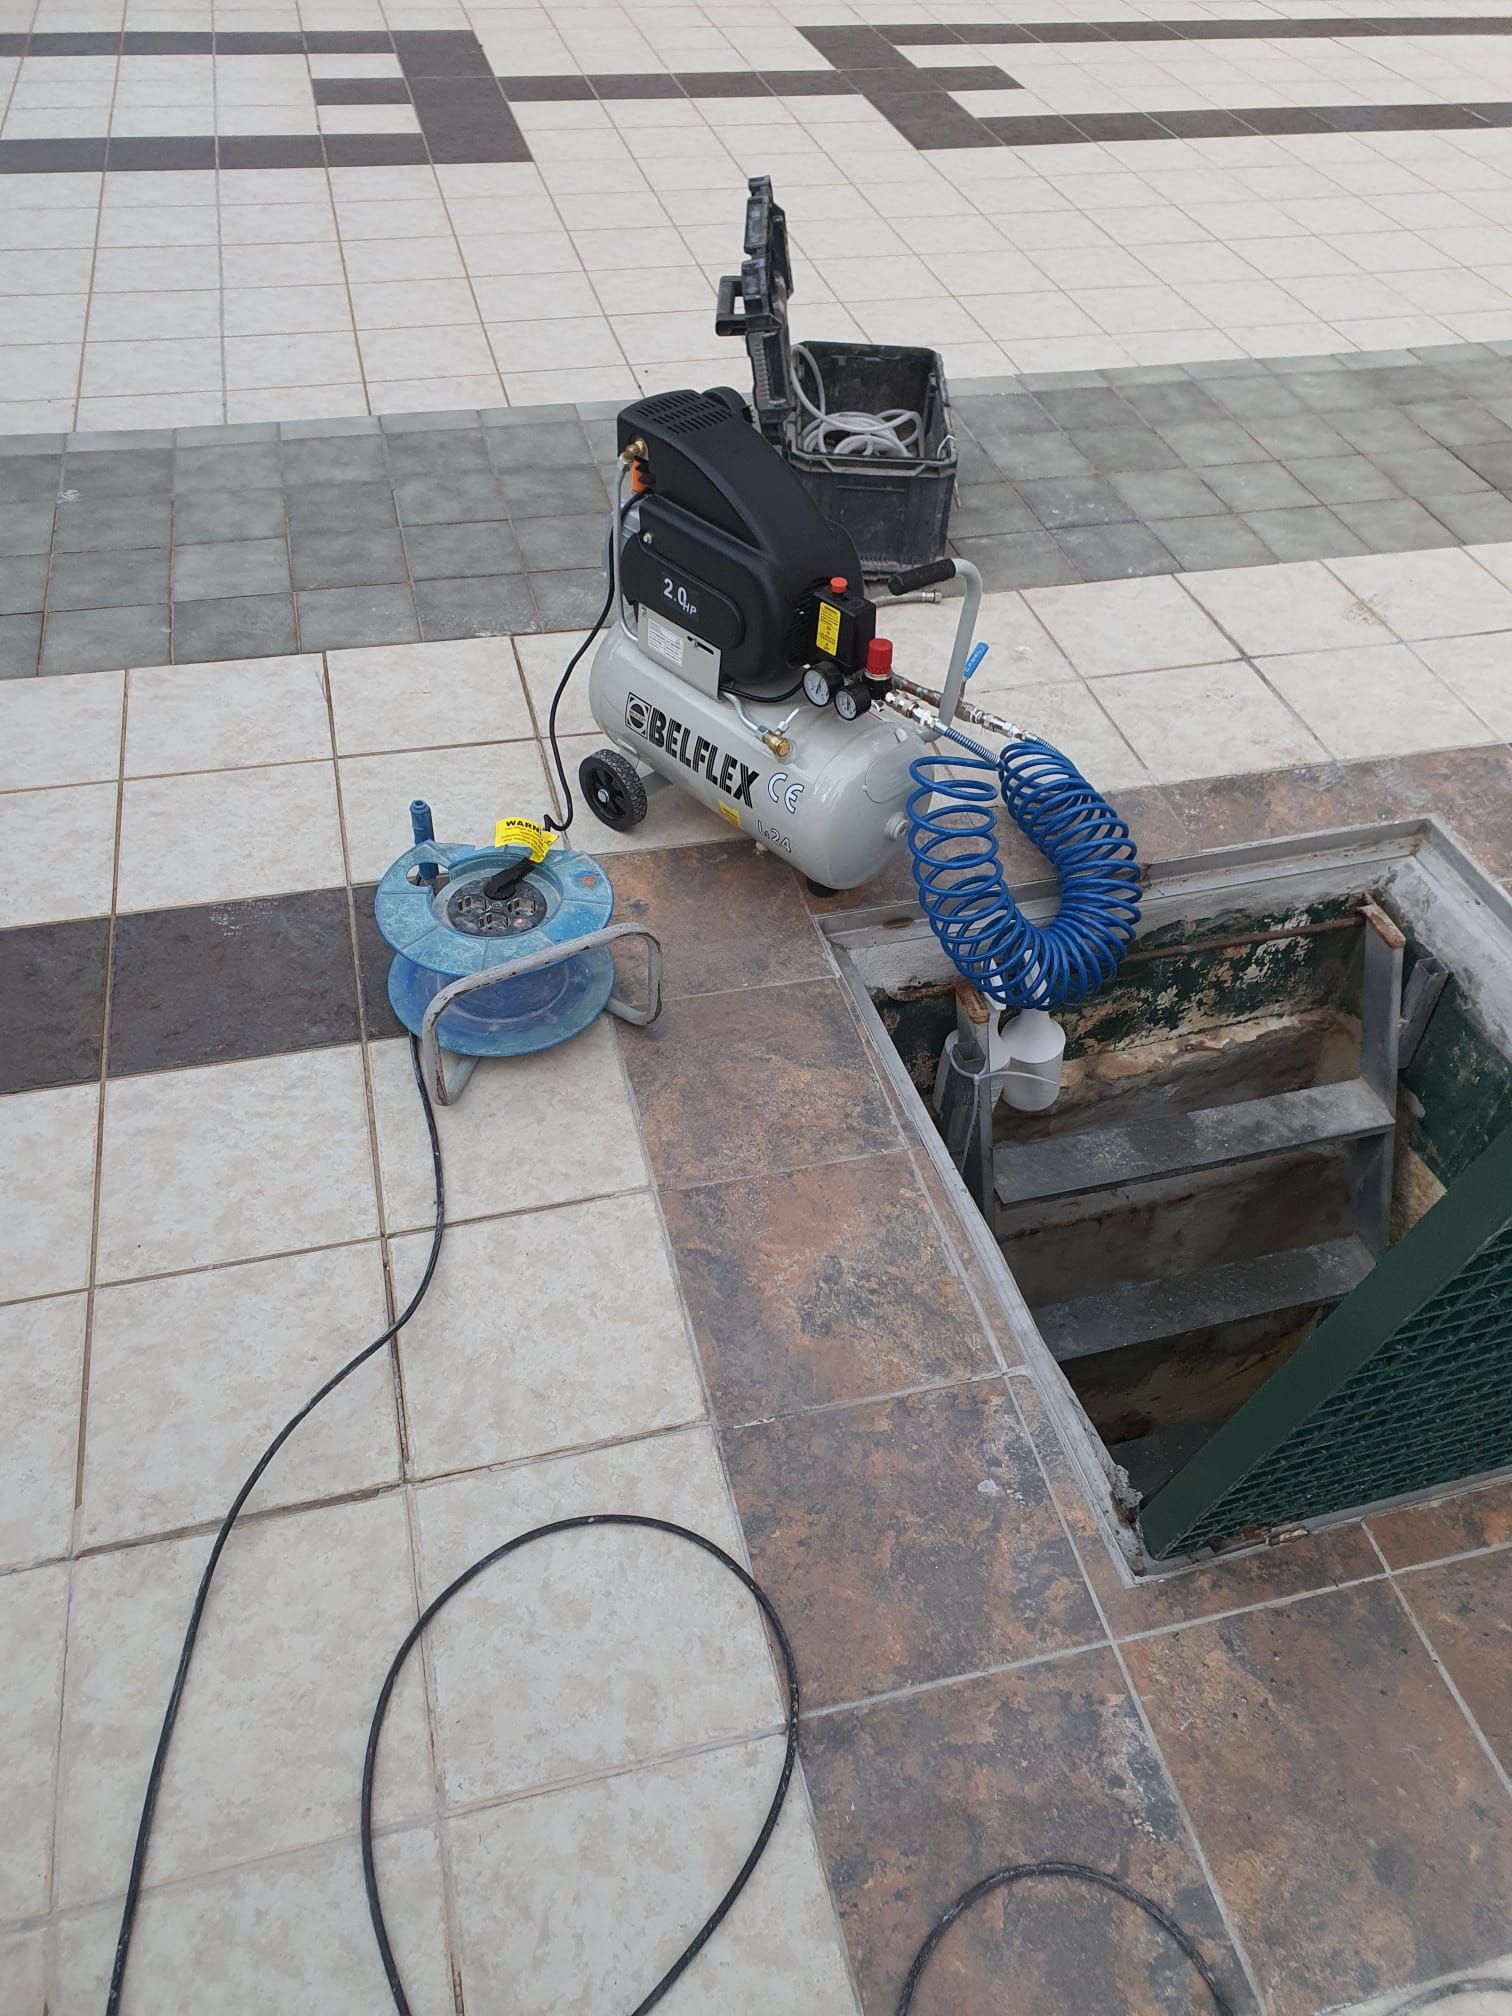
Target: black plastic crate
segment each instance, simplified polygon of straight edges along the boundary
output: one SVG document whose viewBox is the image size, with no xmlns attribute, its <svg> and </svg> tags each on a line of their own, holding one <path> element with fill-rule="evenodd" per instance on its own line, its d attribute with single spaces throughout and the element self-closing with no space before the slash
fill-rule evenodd
<svg viewBox="0 0 1512 2016">
<path fill-rule="evenodd" d="M 820 341 L 799 345 L 796 358 L 789 334 L 787 305 L 792 283 L 784 212 L 774 201 L 769 177 L 754 177 L 749 181 L 743 269 L 721 283 L 715 331 L 743 337 L 752 364 L 754 413 L 757 425 L 793 468 L 820 508 L 854 538 L 866 574 L 873 578 L 945 558 L 957 463 L 944 371 L 939 352 L 921 348 Z M 830 414 L 850 412 L 875 415 L 897 410 L 920 415 L 919 454 L 909 456 L 826 452 L 816 445 L 813 408 L 821 405 Z M 821 400 L 813 379 L 816 370 L 824 392 Z"/>
</svg>

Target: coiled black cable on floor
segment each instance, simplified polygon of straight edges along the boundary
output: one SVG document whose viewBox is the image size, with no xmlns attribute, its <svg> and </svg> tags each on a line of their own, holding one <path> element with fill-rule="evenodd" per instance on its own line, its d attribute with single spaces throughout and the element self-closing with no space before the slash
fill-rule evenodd
<svg viewBox="0 0 1512 2016">
<path fill-rule="evenodd" d="M 735 1878 L 687 1945 L 631 2014 L 642 2016 L 660 2004 L 727 1915 L 754 1873 L 777 1825 L 796 1764 L 800 1685 L 791 1644 L 773 1604 L 757 1581 L 725 1551 L 707 1537 L 675 1523 L 637 1514 L 599 1513 L 563 1518 L 515 1536 L 465 1568 L 421 1613 L 396 1652 L 380 1690 L 370 1728 L 362 1774 L 360 1831 L 364 1881 L 371 1920 L 397 2016 L 412 2016 L 387 1933 L 374 1862 L 372 1812 L 377 1751 L 391 1695 L 410 1652 L 438 1612 L 483 1571 L 529 1545 L 561 1532 L 600 1527 L 640 1528 L 666 1534 L 704 1551 L 740 1582 L 756 1602 L 780 1651 L 786 1686 L 785 1751 L 778 1783 L 759 1831 Z"/>
<path fill-rule="evenodd" d="M 230 1534 L 254 1489 L 281 1448 L 310 1414 L 353 1373 L 390 1343 L 415 1313 L 430 1286 L 440 1254 L 444 1223 L 444 1176 L 439 1136 L 429 1093 L 423 1076 L 418 1040 L 410 1038 L 412 1068 L 424 1110 L 430 1148 L 434 1187 L 434 1220 L 431 1244 L 420 1282 L 399 1316 L 316 1390 L 276 1433 L 243 1481 L 217 1531 L 193 1601 L 167 1705 L 151 1764 L 136 1833 L 106 2002 L 106 2016 L 118 2016 L 153 1823 L 170 1747 L 182 1703 L 184 1690 L 212 1583 Z"/>
</svg>

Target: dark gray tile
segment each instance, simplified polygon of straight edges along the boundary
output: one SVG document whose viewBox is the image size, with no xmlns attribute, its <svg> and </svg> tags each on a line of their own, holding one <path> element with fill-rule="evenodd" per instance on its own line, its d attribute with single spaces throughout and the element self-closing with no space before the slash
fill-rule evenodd
<svg viewBox="0 0 1512 2016">
<path fill-rule="evenodd" d="M 0 932 L 0 1094 L 89 1082 L 100 1075 L 106 954 L 110 931 L 108 918 L 61 922 Z"/>
<path fill-rule="evenodd" d="M 1204 469 L 1204 479 L 1230 509 L 1240 512 L 1307 506 L 1316 500 L 1279 462 L 1267 461 Z"/>
<path fill-rule="evenodd" d="M 342 648 L 373 644 L 419 642 L 420 633 L 409 588 L 406 583 L 300 591 L 298 598 L 301 646 L 306 650 Z"/>
<path fill-rule="evenodd" d="M 1297 415 L 1247 419 L 1246 429 L 1261 448 L 1273 457 L 1284 460 L 1349 453 L 1350 442 L 1328 420 L 1302 412 Z M 1345 420 L 1353 416 L 1336 416 Z"/>
<path fill-rule="evenodd" d="M 415 599 L 423 635 L 427 641 L 448 638 L 508 635 L 540 628 L 528 581 L 519 575 L 448 580 L 424 580 L 415 584 Z"/>
<path fill-rule="evenodd" d="M 1038 521 L 1013 486 L 1001 482 L 964 488 L 958 492 L 951 518 L 951 532 L 958 538 L 1038 529 Z"/>
<path fill-rule="evenodd" d="M 498 521 L 506 512 L 498 481 L 491 475 L 446 475 L 408 478 L 395 484 L 394 495 L 401 521 L 404 525 L 484 521 Z"/>
<path fill-rule="evenodd" d="M 590 466 L 568 467 L 543 466 L 536 468 L 524 464 L 504 467 L 499 480 L 510 517 L 517 520 L 535 517 L 566 517 L 596 512 L 608 513 L 608 495 L 598 471 Z"/>
<path fill-rule="evenodd" d="M 1289 465 L 1291 472 L 1315 498 L 1326 504 L 1334 505 L 1391 498 L 1401 495 L 1398 486 L 1366 456 L 1351 456 L 1312 458 L 1294 461 Z"/>
<path fill-rule="evenodd" d="M 1374 408 L 1380 404 L 1380 392 L 1370 383 L 1368 374 L 1337 369 L 1318 369 L 1319 360 L 1310 359 L 1304 367 L 1287 375 L 1286 382 L 1293 395 L 1311 410 L 1329 413 Z"/>
<path fill-rule="evenodd" d="M 1252 419 L 1278 419 L 1296 416 L 1308 411 L 1283 382 L 1263 373 L 1207 381 L 1204 387 L 1214 406 L 1247 423 Z"/>
<path fill-rule="evenodd" d="M 125 915 L 117 919 L 112 958 L 110 1059 L 112 1074 L 135 1074 L 348 1043 L 361 1037 L 346 890 L 328 889 L 257 900 Z"/>
<path fill-rule="evenodd" d="M 291 486 L 286 494 L 290 534 L 392 529 L 396 522 L 394 496 L 387 482 Z"/>
<path fill-rule="evenodd" d="M 1236 517 L 1228 514 L 1153 521 L 1150 527 L 1183 569 L 1192 571 L 1272 563 L 1273 555 L 1251 529 Z"/>
<path fill-rule="evenodd" d="M 172 485 L 172 450 L 164 449 L 103 450 L 89 453 L 74 452 L 66 456 L 61 487 L 87 501 L 99 498 L 167 493 Z"/>
<path fill-rule="evenodd" d="M 1449 546 L 1458 543 L 1455 533 L 1416 501 L 1401 498 L 1394 500 L 1376 501 L 1338 505 L 1337 514 L 1371 551 L 1383 553 Z"/>
<path fill-rule="evenodd" d="M 1223 466 L 1267 458 L 1267 452 L 1251 434 L 1234 422 L 1218 420 L 1162 423 L 1158 431 L 1184 464 L 1191 467 Z"/>
<path fill-rule="evenodd" d="M 289 485 L 340 484 L 355 482 L 383 482 L 387 478 L 382 437 L 376 433 L 369 435 L 339 435 L 285 441 L 282 451 L 283 481 Z"/>
<path fill-rule="evenodd" d="M 319 134 L 256 136 L 235 136 L 222 134 L 217 141 L 218 166 L 223 170 L 319 168 L 325 166 L 325 155 Z"/>
<path fill-rule="evenodd" d="M 279 488 L 283 483 L 278 442 L 250 442 L 219 446 L 178 448 L 174 461 L 173 488 L 177 496 L 195 492 Z"/>
<path fill-rule="evenodd" d="M 43 499 L 55 499 L 60 488 L 63 460 L 60 454 L 0 458 L 0 503 L 8 504 Z"/>
<path fill-rule="evenodd" d="M 34 614 L 0 616 L 0 678 L 31 677 L 37 673 L 42 623 L 41 616 Z"/>
<path fill-rule="evenodd" d="M 405 552 L 397 528 L 392 530 L 331 533 L 299 533 L 292 538 L 290 550 L 294 585 L 298 590 L 370 586 L 406 580 Z"/>
<path fill-rule="evenodd" d="M 49 607 L 56 610 L 99 609 L 166 602 L 168 594 L 168 549 L 167 548 L 115 550 L 55 554 L 49 588 Z"/>
<path fill-rule="evenodd" d="M 41 554 L 0 559 L 0 615 L 40 612 L 44 606 L 48 569 L 47 555 Z"/>
<path fill-rule="evenodd" d="M 1114 473 L 1167 470 L 1181 467 L 1179 458 L 1169 445 L 1149 427 L 1131 426 L 1123 428 L 1075 432 L 1071 438 L 1092 469 L 1102 473 Z"/>
<path fill-rule="evenodd" d="M 474 422 L 461 429 L 392 431 L 384 437 L 389 474 L 396 483 L 416 479 L 491 475 L 493 471 L 483 430 Z"/>
<path fill-rule="evenodd" d="M 216 166 L 216 143 L 213 135 L 162 137 L 113 136 L 108 142 L 106 168 L 113 172 L 195 170 L 214 170 Z"/>
<path fill-rule="evenodd" d="M 525 563 L 515 534 L 506 523 L 414 526 L 405 528 L 404 541 L 411 575 L 416 579 L 442 579 L 522 573 Z"/>
<path fill-rule="evenodd" d="M 209 661 L 291 653 L 298 650 L 292 597 L 287 592 L 174 603 L 173 656 L 176 663 Z"/>
<path fill-rule="evenodd" d="M 1225 417 L 1223 406 L 1205 386 L 1186 378 L 1175 378 L 1151 383 L 1139 383 L 1128 386 L 1123 395 L 1129 406 L 1151 425 Z"/>
<path fill-rule="evenodd" d="M 989 592 L 1029 587 L 1071 584 L 1081 578 L 1075 566 L 1047 532 L 1037 532 L 958 542 L 959 556 L 973 561 L 981 571 L 984 586 Z"/>
<path fill-rule="evenodd" d="M 614 420 L 596 425 L 592 433 L 604 436 L 596 448 L 579 416 L 569 408 L 557 419 L 531 418 L 533 412 L 545 415 L 550 408 L 498 409 L 489 415 L 484 431 L 485 447 L 500 476 L 524 468 L 547 466 L 559 469 L 589 467 L 598 470 L 612 460 L 617 452 Z M 495 424 L 506 417 L 511 424 Z"/>
<path fill-rule="evenodd" d="M 150 606 L 50 611 L 45 623 L 40 668 L 46 674 L 114 669 L 123 666 L 158 666 L 168 661 L 170 630 L 167 604 Z"/>
<path fill-rule="evenodd" d="M 1224 507 L 1200 476 L 1186 469 L 1116 474 L 1110 478 L 1112 486 L 1128 506 L 1132 516 L 1149 521 L 1169 517 L 1180 518 L 1222 513 Z"/>
<path fill-rule="evenodd" d="M 1463 445 L 1453 451 L 1463 463 L 1503 493 L 1512 492 L 1512 442 L 1503 444 Z"/>
<path fill-rule="evenodd" d="M 1069 432 L 1105 428 L 1127 427 L 1132 424 L 1130 405 L 1116 392 L 1103 387 L 1080 390 L 1045 390 L 1036 394 L 1037 402 L 1059 427 Z"/>
<path fill-rule="evenodd" d="M 1359 554 L 1367 550 L 1363 541 L 1326 507 L 1317 504 L 1308 507 L 1244 513 L 1245 521 L 1260 537 L 1279 561 L 1292 561 Z"/>
<path fill-rule="evenodd" d="M 43 499 L 0 506 L 0 555 L 11 555 L 46 552 L 51 544 L 53 523 L 53 506 L 50 500 Z"/>
<path fill-rule="evenodd" d="M 284 496 L 278 490 L 206 491 L 175 498 L 173 506 L 173 529 L 178 543 L 192 545 L 231 540 L 281 538 L 285 528 Z"/>
<path fill-rule="evenodd" d="M 1489 443 L 1506 442 L 1512 438 L 1512 428 L 1473 399 L 1452 399 L 1443 401 L 1411 404 L 1404 409 L 1408 416 L 1440 445 L 1453 448 Z"/>
<path fill-rule="evenodd" d="M 1132 515 L 1128 506 L 1107 481 L 1089 477 L 1026 481 L 1020 485 L 1021 493 L 1042 524 L 1051 530 L 1070 525 L 1087 525 L 1127 520 Z"/>
<path fill-rule="evenodd" d="M 421 165 L 430 158 L 425 140 L 420 134 L 345 134 L 327 133 L 324 137 L 324 151 L 328 165 L 334 168 L 397 165 Z"/>
<path fill-rule="evenodd" d="M 1512 501 L 1489 489 L 1477 492 L 1425 497 L 1423 501 L 1426 508 L 1465 544 L 1512 541 Z"/>
<path fill-rule="evenodd" d="M 1406 495 L 1490 493 L 1493 487 L 1454 452 L 1431 445 L 1402 452 L 1390 450 L 1372 452 L 1372 460 Z"/>
<path fill-rule="evenodd" d="M 1393 407 L 1380 408 L 1334 415 L 1331 423 L 1337 434 L 1352 447 L 1367 454 L 1413 452 L 1431 449 L 1436 445 L 1405 413 Z"/>
<path fill-rule="evenodd" d="M 596 513 L 589 516 L 524 519 L 514 525 L 527 568 L 533 573 L 563 568 L 602 567 L 607 542 L 605 518 Z"/>
<path fill-rule="evenodd" d="M 176 602 L 197 602 L 215 598 L 287 594 L 290 583 L 288 553 L 283 538 L 179 545 L 174 552 L 173 591 Z"/>
<path fill-rule="evenodd" d="M 106 497 L 90 501 L 65 499 L 57 507 L 54 543 L 57 552 L 78 552 L 167 546 L 171 530 L 171 500 L 166 494 L 141 497 Z"/>
<path fill-rule="evenodd" d="M 597 570 L 563 570 L 528 576 L 535 601 L 540 628 L 544 631 L 584 629 L 593 622 L 605 600 L 606 586 L 604 574 Z"/>
<path fill-rule="evenodd" d="M 1091 465 L 1069 437 L 1057 431 L 1040 434 L 1027 433 L 1021 436 L 1002 435 L 986 439 L 982 444 L 991 462 L 1006 476 L 1016 481 L 1027 479 L 1049 479 L 1091 474 Z"/>
<path fill-rule="evenodd" d="M 1058 530 L 1056 538 L 1084 580 L 1102 580 L 1165 573 L 1177 570 L 1175 558 L 1149 526 L 1132 524 L 1073 527 Z"/>
</svg>

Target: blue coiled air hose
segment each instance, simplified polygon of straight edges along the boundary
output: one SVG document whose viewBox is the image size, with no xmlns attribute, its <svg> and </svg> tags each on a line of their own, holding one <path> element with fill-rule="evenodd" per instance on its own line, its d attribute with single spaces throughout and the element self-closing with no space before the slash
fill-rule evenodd
<svg viewBox="0 0 1512 2016">
<path fill-rule="evenodd" d="M 949 726 L 941 734 L 965 753 L 922 754 L 910 765 L 915 787 L 907 802 L 912 871 L 930 927 L 955 966 L 984 996 L 1007 1007 L 1047 1009 L 1082 998 L 1110 980 L 1134 934 L 1140 914 L 1140 881 L 1135 847 L 1127 825 L 1061 752 L 1036 737 L 1007 743 L 996 760 L 976 742 Z M 1013 900 L 1000 863 L 996 814 L 999 801 L 1060 877 L 1060 904 L 1055 918 L 1043 927 L 1028 921 Z"/>
</svg>

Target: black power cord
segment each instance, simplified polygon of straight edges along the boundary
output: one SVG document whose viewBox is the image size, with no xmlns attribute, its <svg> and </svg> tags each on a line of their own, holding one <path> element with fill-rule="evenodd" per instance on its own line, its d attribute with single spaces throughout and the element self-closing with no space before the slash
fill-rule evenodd
<svg viewBox="0 0 1512 2016">
<path fill-rule="evenodd" d="M 663 1533 L 703 1550 L 735 1577 L 756 1601 L 781 1654 L 787 1692 L 785 1715 L 785 1752 L 778 1783 L 759 1832 L 733 1881 L 688 1944 L 631 2014 L 644 2016 L 663 2000 L 724 1919 L 753 1875 L 777 1825 L 796 1764 L 800 1684 L 791 1644 L 773 1604 L 756 1580 L 730 1555 L 706 1537 L 681 1525 L 638 1514 L 600 1513 L 565 1518 L 519 1534 L 466 1567 L 421 1613 L 398 1649 L 382 1684 L 370 1728 L 362 1774 L 360 1831 L 364 1878 L 369 1912 L 397 2016 L 412 2016 L 388 1937 L 374 1863 L 372 1813 L 376 1756 L 391 1695 L 409 1654 L 433 1618 L 457 1594 L 485 1570 L 528 1545 L 559 1533 L 595 1527 L 639 1528 Z"/>
<path fill-rule="evenodd" d="M 797 1760 L 800 1695 L 796 1662 L 788 1635 L 769 1596 L 743 1566 L 707 1537 L 673 1522 L 636 1514 L 596 1513 L 557 1520 L 515 1536 L 465 1568 L 421 1613 L 396 1652 L 380 1689 L 367 1739 L 360 1794 L 360 1839 L 366 1897 L 373 1929 L 397 2016 L 412 2016 L 389 1939 L 377 1879 L 373 1840 L 373 1800 L 378 1748 L 392 1692 L 410 1653 L 440 1609 L 484 1571 L 527 1546 L 557 1533 L 597 1527 L 639 1528 L 663 1533 L 702 1550 L 739 1581 L 755 1601 L 779 1649 L 787 1690 L 784 1757 L 776 1789 L 752 1846 L 718 1904 L 630 2016 L 643 2016 L 660 2004 L 724 1920 L 753 1875 L 776 1829 Z M 147 1782 L 136 1834 L 106 2002 L 106 2016 L 118 2016 L 159 1793 L 210 1589 L 228 1539 L 251 1494 L 278 1452 L 309 1415 L 355 1371 L 390 1343 L 415 1313 L 431 1284 L 439 1260 L 444 1230 L 444 1174 L 438 1130 L 415 1038 L 411 1038 L 411 1062 L 428 1132 L 434 1188 L 434 1219 L 431 1243 L 420 1282 L 397 1318 L 319 1387 L 276 1433 L 243 1481 L 219 1527 L 196 1592 Z M 1161 1906 L 1112 1874 L 1081 1863 L 1047 1860 L 999 1869 L 971 1886 L 943 1913 L 920 1946 L 906 1978 L 896 2016 L 910 2016 L 920 1978 L 951 1926 L 986 1894 L 1031 1880 L 1057 1877 L 1099 1887 L 1138 1907 L 1178 1946 L 1203 1983 L 1219 2016 L 1235 2015 L 1192 1936 Z M 1512 1980 L 1485 1977 L 1426 1990 L 1397 2005 L 1390 2016 L 1407 2016 L 1453 1996 L 1478 1991 L 1512 1993 Z M 557 689 L 559 698 L 576 658 Z"/>
<path fill-rule="evenodd" d="M 241 1485 L 219 1527 L 196 1592 L 149 1773 L 136 1833 L 106 2003 L 106 2016 L 118 2016 L 154 1818 L 167 1759 L 211 1586 L 230 1534 L 250 1496 L 275 1456 L 302 1422 L 355 1371 L 391 1342 L 414 1314 L 430 1285 L 440 1254 L 444 1222 L 444 1181 L 440 1142 L 431 1100 L 423 1075 L 418 1040 L 410 1038 L 412 1068 L 423 1105 L 430 1146 L 434 1187 L 434 1225 L 429 1253 L 419 1285 L 397 1318 L 317 1389 L 275 1434 Z"/>
<path fill-rule="evenodd" d="M 611 564 L 605 598 L 592 626 L 566 665 L 553 693 L 548 712 L 547 736 L 555 768 L 564 795 L 565 817 L 560 822 L 548 813 L 541 822 L 548 831 L 565 834 L 572 825 L 575 814 L 573 793 L 568 782 L 558 742 L 556 724 L 558 709 L 575 669 L 601 630 L 609 614 L 614 597 L 615 575 Z"/>
</svg>

